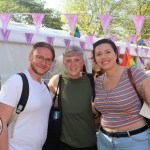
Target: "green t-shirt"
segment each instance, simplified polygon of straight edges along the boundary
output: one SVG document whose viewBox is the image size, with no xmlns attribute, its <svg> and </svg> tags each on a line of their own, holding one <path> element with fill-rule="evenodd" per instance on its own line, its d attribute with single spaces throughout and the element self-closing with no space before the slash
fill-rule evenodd
<svg viewBox="0 0 150 150">
<path fill-rule="evenodd" d="M 63 123 L 62 128 L 62 132 L 61 141 L 71 146 L 76 148 L 89 147 L 94 146 L 96 143 L 96 133 L 94 121 L 91 104 L 92 90 L 91 84 L 89 78 L 85 75 L 77 79 L 69 79 L 65 73 L 62 77 L 61 86 L 61 101 L 63 117 L 62 122 Z"/>
</svg>

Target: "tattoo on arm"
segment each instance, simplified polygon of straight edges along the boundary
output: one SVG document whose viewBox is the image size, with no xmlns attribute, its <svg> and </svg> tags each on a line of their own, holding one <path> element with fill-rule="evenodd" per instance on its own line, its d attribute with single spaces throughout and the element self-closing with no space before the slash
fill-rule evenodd
<svg viewBox="0 0 150 150">
<path fill-rule="evenodd" d="M 2 133 L 3 127 L 3 123 L 1 117 L 0 118 L 0 135 Z"/>
</svg>

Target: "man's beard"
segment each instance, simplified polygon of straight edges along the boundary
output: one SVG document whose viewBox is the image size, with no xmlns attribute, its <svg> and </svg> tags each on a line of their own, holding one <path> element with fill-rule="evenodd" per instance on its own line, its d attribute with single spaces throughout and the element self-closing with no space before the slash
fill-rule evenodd
<svg viewBox="0 0 150 150">
<path fill-rule="evenodd" d="M 47 70 L 43 73 L 38 72 L 38 71 L 34 66 L 32 63 L 31 65 L 30 65 L 33 71 L 38 75 L 42 76 L 49 70 Z"/>
</svg>

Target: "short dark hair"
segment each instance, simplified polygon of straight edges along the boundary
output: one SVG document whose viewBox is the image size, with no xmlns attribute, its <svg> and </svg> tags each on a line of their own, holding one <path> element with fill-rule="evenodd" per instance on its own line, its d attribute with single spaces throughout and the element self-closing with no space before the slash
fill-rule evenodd
<svg viewBox="0 0 150 150">
<path fill-rule="evenodd" d="M 55 56 L 55 52 L 53 46 L 45 42 L 38 42 L 34 44 L 31 51 L 32 53 L 36 48 L 40 47 L 44 47 L 49 49 L 52 53 L 52 59 L 54 62 Z"/>
<path fill-rule="evenodd" d="M 100 45 L 103 44 L 109 44 L 117 55 L 117 59 L 116 60 L 117 64 L 119 64 L 118 49 L 114 42 L 110 39 L 102 39 L 100 40 L 99 40 L 93 44 L 93 57 L 95 62 L 95 48 Z"/>
</svg>

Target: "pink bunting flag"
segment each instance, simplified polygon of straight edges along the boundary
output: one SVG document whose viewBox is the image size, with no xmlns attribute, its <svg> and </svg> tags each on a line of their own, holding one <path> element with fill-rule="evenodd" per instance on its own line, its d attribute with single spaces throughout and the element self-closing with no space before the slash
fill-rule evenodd
<svg viewBox="0 0 150 150">
<path fill-rule="evenodd" d="M 54 39 L 54 37 L 47 36 L 47 40 L 49 44 L 53 45 Z"/>
<path fill-rule="evenodd" d="M 143 40 L 147 47 L 150 45 L 150 40 L 148 39 L 143 39 Z"/>
<path fill-rule="evenodd" d="M 114 42 L 116 42 L 117 36 L 118 35 L 113 34 L 108 37 Z"/>
<path fill-rule="evenodd" d="M 74 31 L 75 26 L 78 18 L 78 15 L 76 14 L 67 14 L 65 15 L 68 22 L 70 28 L 70 32 L 73 33 Z"/>
<path fill-rule="evenodd" d="M 149 48 L 144 48 L 142 49 L 144 50 L 146 57 L 149 51 Z"/>
<path fill-rule="evenodd" d="M 65 46 L 68 47 L 70 46 L 70 40 L 68 39 L 64 39 Z"/>
<path fill-rule="evenodd" d="M 4 41 L 8 41 L 8 38 L 10 34 L 10 30 L 5 29 L 7 30 L 1 29 L 1 31 Z"/>
<path fill-rule="evenodd" d="M 126 44 L 128 49 L 130 49 L 131 38 L 130 40 L 130 38 L 126 38 L 125 41 Z"/>
<path fill-rule="evenodd" d="M 36 28 L 37 33 L 38 32 L 40 28 L 42 23 L 45 16 L 45 14 L 32 14 L 33 21 Z"/>
<path fill-rule="evenodd" d="M 108 15 L 99 14 L 99 17 L 103 30 L 105 34 L 107 30 L 109 25 L 112 18 L 112 16 L 107 14 Z"/>
<path fill-rule="evenodd" d="M 137 57 L 139 52 L 138 47 L 135 48 L 135 49 L 135 50 Z"/>
<path fill-rule="evenodd" d="M 136 30 L 137 35 L 140 35 L 141 30 L 143 26 L 144 20 L 145 19 L 144 16 L 133 16 L 132 19 L 133 19 Z"/>
<path fill-rule="evenodd" d="M 143 65 L 145 64 L 144 61 L 145 60 L 141 57 L 139 57 L 140 60 Z"/>
<path fill-rule="evenodd" d="M 5 14 L 0 14 L 0 18 L 2 25 L 3 30 L 6 31 L 7 29 L 7 27 L 11 17 L 11 14 L 3 13 Z"/>
<path fill-rule="evenodd" d="M 33 35 L 32 33 L 25 33 L 26 40 L 28 45 L 30 44 L 32 39 Z"/>
<path fill-rule="evenodd" d="M 132 41 L 134 45 L 135 43 L 136 45 L 136 42 L 138 35 L 134 34 L 130 34 L 131 43 Z"/>
<path fill-rule="evenodd" d="M 85 42 L 80 41 L 80 46 L 83 51 L 85 48 Z"/>
<path fill-rule="evenodd" d="M 96 37 L 95 35 L 89 35 L 87 36 L 86 37 L 86 43 L 89 47 L 90 46 L 93 44 L 94 40 Z"/>
</svg>

